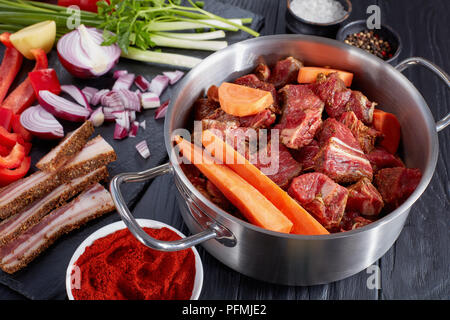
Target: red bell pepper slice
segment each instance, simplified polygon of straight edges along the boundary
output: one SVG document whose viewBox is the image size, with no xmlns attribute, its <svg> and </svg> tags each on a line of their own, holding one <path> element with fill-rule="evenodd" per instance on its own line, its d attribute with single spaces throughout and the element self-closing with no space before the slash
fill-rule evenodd
<svg viewBox="0 0 450 320">
<path fill-rule="evenodd" d="M 9 39 L 10 33 L 4 33 L 0 35 L 0 41 L 7 47 L 4 54 L 2 62 L 0 66 L 0 104 L 2 103 L 11 85 L 20 69 L 23 60 L 23 56 L 19 51 L 14 48 Z"/>
<path fill-rule="evenodd" d="M 57 95 L 61 94 L 61 87 L 56 73 L 54 69 L 49 68 L 47 69 L 42 69 L 30 72 L 28 75 L 34 90 L 37 97 L 40 90 L 47 90 Z"/>
<path fill-rule="evenodd" d="M 30 142 L 25 142 L 21 143 L 23 146 L 25 150 L 25 155 L 29 155 L 32 145 Z"/>
<path fill-rule="evenodd" d="M 14 169 L 10 169 L 0 168 L 0 187 L 6 186 L 7 185 L 15 181 L 20 179 L 25 176 L 30 168 L 31 162 L 31 158 L 29 157 L 25 157 L 18 168 Z"/>
<path fill-rule="evenodd" d="M 14 115 L 11 110 L 3 108 L 0 108 L 0 126 L 4 128 L 9 131 L 10 131 L 12 123 L 12 119 Z"/>
<path fill-rule="evenodd" d="M 0 145 L 0 156 L 4 157 L 9 155 L 9 154 L 11 151 L 11 149 L 2 145 Z"/>
<path fill-rule="evenodd" d="M 17 143 L 16 144 L 7 157 L 2 157 L 0 155 L 0 168 L 12 169 L 16 168 L 21 165 L 22 162 L 25 156 L 25 148 L 21 144 Z"/>
<path fill-rule="evenodd" d="M 35 101 L 36 97 L 34 90 L 32 86 L 29 78 L 26 78 L 14 91 L 10 93 L 3 103 L 2 107 L 12 110 L 15 114 L 19 114 L 28 107 Z M 44 69 L 48 67 L 48 62 L 46 54 L 44 50 L 40 49 L 32 49 L 31 52 L 36 58 L 36 63 L 33 71 L 41 69 Z"/>
<path fill-rule="evenodd" d="M 13 132 L 20 135 L 23 139 L 23 140 L 28 142 L 32 140 L 33 136 L 28 130 L 23 127 L 20 121 L 20 115 L 13 115 L 11 123 L 12 129 Z"/>
<path fill-rule="evenodd" d="M 15 133 L 11 133 L 4 128 L 0 126 L 0 145 L 5 146 L 3 147 L 13 148 L 17 142 L 22 143 L 24 143 L 23 138 L 19 137 L 21 136 Z"/>
</svg>

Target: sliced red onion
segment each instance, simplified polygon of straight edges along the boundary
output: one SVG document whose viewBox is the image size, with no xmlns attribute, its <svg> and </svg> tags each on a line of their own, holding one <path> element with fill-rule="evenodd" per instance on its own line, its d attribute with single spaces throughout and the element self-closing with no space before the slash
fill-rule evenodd
<svg viewBox="0 0 450 320">
<path fill-rule="evenodd" d="M 149 91 L 154 93 L 158 95 L 158 97 L 160 96 L 167 87 L 169 83 L 169 78 L 163 75 L 157 75 L 151 82 L 150 84 Z"/>
<path fill-rule="evenodd" d="M 128 74 L 128 71 L 126 70 L 116 70 L 115 72 L 114 70 L 113 77 L 114 79 L 118 79 L 119 77 L 123 75 Z"/>
<path fill-rule="evenodd" d="M 77 104 L 58 96 L 47 90 L 40 90 L 38 98 L 40 105 L 49 112 L 55 116 L 66 120 L 76 122 L 80 122 L 84 121 L 89 117 L 90 113 L 87 109 Z"/>
<path fill-rule="evenodd" d="M 125 110 L 125 106 L 124 105 L 120 94 L 116 91 L 110 91 L 108 92 L 102 96 L 101 101 L 102 106 L 108 107 L 114 110 L 115 111 L 120 111 Z"/>
<path fill-rule="evenodd" d="M 99 90 L 93 87 L 89 87 L 87 86 L 81 90 L 87 99 L 90 104 L 94 96 Z"/>
<path fill-rule="evenodd" d="M 115 121 L 116 117 L 115 117 L 113 109 L 107 107 L 103 107 L 102 109 L 104 116 L 104 120 L 107 121 Z"/>
<path fill-rule="evenodd" d="M 112 88 L 113 91 L 117 91 L 120 89 L 125 89 L 129 90 L 132 85 L 134 81 L 135 75 L 131 73 L 127 73 L 127 74 L 122 75 L 117 79 Z"/>
<path fill-rule="evenodd" d="M 131 137 L 136 137 L 136 136 L 138 132 L 139 126 L 139 122 L 135 121 L 131 124 L 130 132 L 129 130 L 128 136 Z"/>
<path fill-rule="evenodd" d="M 144 109 L 148 109 L 157 108 L 160 106 L 160 100 L 158 95 L 152 92 L 146 92 L 141 95 L 141 105 L 142 105 Z"/>
<path fill-rule="evenodd" d="M 155 112 L 154 118 L 157 119 L 164 118 L 168 108 L 170 102 L 170 98 L 169 100 L 165 101 Z"/>
<path fill-rule="evenodd" d="M 128 131 L 130 128 L 130 119 L 129 112 L 127 111 L 123 111 L 119 112 L 114 112 L 114 116 L 116 117 L 116 123 L 120 124 L 123 127 Z"/>
<path fill-rule="evenodd" d="M 144 92 L 148 90 L 150 86 L 150 82 L 142 76 L 140 75 L 138 76 L 137 76 L 134 82 L 137 87 L 142 91 Z"/>
<path fill-rule="evenodd" d="M 136 119 L 136 112 L 134 111 L 129 111 L 129 116 L 130 122 L 134 122 Z"/>
<path fill-rule="evenodd" d="M 120 89 L 117 91 L 126 110 L 136 111 L 140 112 L 141 110 L 141 105 L 139 97 L 135 92 L 125 89 Z"/>
<path fill-rule="evenodd" d="M 103 38 L 103 31 L 95 28 L 87 28 L 81 24 L 77 29 L 61 37 L 57 44 L 57 50 L 59 59 L 68 72 L 77 77 L 84 78 L 97 77 L 103 75 L 113 68 L 119 59 L 121 51 L 117 44 L 106 46 L 102 46 Z"/>
<path fill-rule="evenodd" d="M 135 146 L 140 155 L 145 159 L 147 159 L 150 155 L 150 151 L 148 147 L 147 142 L 144 140 L 140 142 Z"/>
<path fill-rule="evenodd" d="M 123 139 L 123 138 L 127 137 L 128 133 L 128 130 L 122 126 L 118 123 L 116 122 L 114 133 L 114 134 L 113 138 L 119 140 Z"/>
<path fill-rule="evenodd" d="M 88 100 L 84 94 L 80 89 L 73 85 L 61 85 L 61 90 L 71 96 L 76 102 L 84 107 L 91 112 L 92 112 L 91 106 L 89 104 Z"/>
<path fill-rule="evenodd" d="M 20 122 L 22 126 L 36 136 L 43 139 L 59 139 L 64 137 L 64 130 L 62 126 L 54 116 L 39 105 L 37 105 L 28 108 L 20 114 Z"/>
<path fill-rule="evenodd" d="M 142 121 L 141 121 L 139 125 L 141 126 L 139 127 L 142 127 L 145 131 L 146 127 L 146 121 L 144 120 Z"/>
<path fill-rule="evenodd" d="M 103 89 L 95 93 L 90 102 L 91 104 L 91 105 L 95 106 L 99 104 L 100 103 L 103 96 L 104 95 L 111 91 L 108 89 Z"/>
<path fill-rule="evenodd" d="M 177 70 L 176 71 L 170 72 L 163 72 L 164 75 L 169 78 L 169 81 L 170 85 L 174 85 L 176 83 L 184 76 L 184 72 Z"/>
<path fill-rule="evenodd" d="M 102 107 L 100 107 L 93 111 L 89 119 L 95 127 L 99 127 L 100 126 L 104 123 L 105 119 L 105 117 L 103 113 Z"/>
</svg>

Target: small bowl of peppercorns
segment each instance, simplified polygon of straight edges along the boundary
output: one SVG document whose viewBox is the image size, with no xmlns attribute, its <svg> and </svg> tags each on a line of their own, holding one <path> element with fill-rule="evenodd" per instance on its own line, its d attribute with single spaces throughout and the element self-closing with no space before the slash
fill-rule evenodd
<svg viewBox="0 0 450 320">
<path fill-rule="evenodd" d="M 366 20 L 359 20 L 346 24 L 340 28 L 337 34 L 336 39 L 357 47 L 362 49 L 380 58 L 389 63 L 394 64 L 396 63 L 402 47 L 399 35 L 390 27 L 386 25 L 381 25 L 380 29 L 367 29 Z"/>
</svg>

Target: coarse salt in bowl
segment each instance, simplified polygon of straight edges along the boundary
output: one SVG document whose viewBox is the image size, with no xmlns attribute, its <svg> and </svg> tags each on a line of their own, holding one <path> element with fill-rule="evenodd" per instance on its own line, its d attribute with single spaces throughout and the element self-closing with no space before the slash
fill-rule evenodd
<svg viewBox="0 0 450 320">
<path fill-rule="evenodd" d="M 296 16 L 305 21 L 309 23 L 320 24 L 331 24 L 339 22 L 344 19 L 348 12 L 340 2 L 336 0 L 291 0 L 289 4 L 290 11 Z"/>
<path fill-rule="evenodd" d="M 126 229 L 126 227 L 123 221 L 119 221 L 105 226 L 94 232 L 81 243 L 74 253 L 69 263 L 66 273 L 66 292 L 69 300 L 75 300 L 72 293 L 72 273 L 76 262 L 85 251 L 85 249 L 91 245 L 97 240 L 107 236 L 119 230 Z M 189 248 L 193 251 L 195 258 L 195 276 L 192 294 L 190 300 L 198 300 L 202 289 L 203 281 L 203 268 L 201 259 L 199 254 L 195 247 Z M 180 237 L 185 238 L 185 235 L 176 229 L 164 223 L 158 221 L 147 219 L 137 219 L 138 224 L 142 227 L 144 227 L 156 229 L 167 228 L 179 235 Z"/>
</svg>

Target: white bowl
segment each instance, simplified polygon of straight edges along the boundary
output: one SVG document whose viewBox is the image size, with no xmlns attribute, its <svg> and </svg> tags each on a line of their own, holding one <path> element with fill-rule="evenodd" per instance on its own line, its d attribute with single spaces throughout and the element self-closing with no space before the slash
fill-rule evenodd
<svg viewBox="0 0 450 320">
<path fill-rule="evenodd" d="M 66 272 L 66 290 L 69 300 L 74 300 L 71 288 L 71 277 L 73 266 L 78 259 L 84 252 L 86 248 L 91 245 L 96 240 L 102 238 L 119 230 L 127 228 L 126 227 L 122 220 L 103 227 L 93 233 L 83 241 L 74 253 L 71 259 Z M 203 281 L 203 268 L 200 256 L 195 247 L 192 247 L 195 258 L 195 268 L 196 268 L 194 284 L 191 300 L 198 300 L 202 289 Z M 178 230 L 164 223 L 158 221 L 147 219 L 137 219 L 138 224 L 143 227 L 158 229 L 165 227 L 177 233 L 180 237 L 185 238 L 185 235 Z"/>
</svg>

